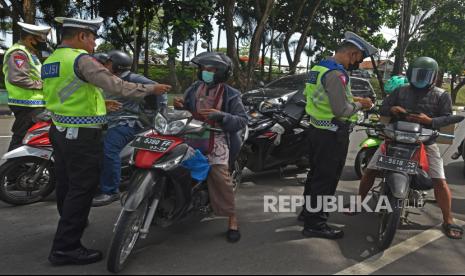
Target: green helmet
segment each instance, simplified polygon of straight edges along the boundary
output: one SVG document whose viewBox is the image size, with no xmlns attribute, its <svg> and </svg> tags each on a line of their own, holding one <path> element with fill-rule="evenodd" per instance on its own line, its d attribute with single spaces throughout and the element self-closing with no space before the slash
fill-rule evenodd
<svg viewBox="0 0 465 276">
<path fill-rule="evenodd" d="M 422 89 L 429 88 L 433 86 L 436 80 L 439 70 L 439 66 L 437 62 L 433 59 L 429 57 L 420 57 L 415 60 L 409 67 L 407 73 L 407 77 L 411 85 L 417 88 Z"/>
<path fill-rule="evenodd" d="M 396 76 L 398 75 L 391 77 L 386 83 L 384 87 L 384 89 L 387 94 L 391 94 L 392 92 L 398 88 L 402 87 L 408 84 L 409 83 L 408 79 L 404 76 Z"/>
</svg>

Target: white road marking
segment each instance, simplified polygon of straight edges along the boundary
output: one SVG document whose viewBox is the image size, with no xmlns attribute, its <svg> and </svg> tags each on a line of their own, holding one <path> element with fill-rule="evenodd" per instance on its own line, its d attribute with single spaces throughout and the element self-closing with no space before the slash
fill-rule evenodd
<svg viewBox="0 0 465 276">
<path fill-rule="evenodd" d="M 412 253 L 433 242 L 445 236 L 441 229 L 443 228 L 440 225 L 432 229 L 423 232 L 401 243 L 390 248 L 385 251 L 371 257 L 340 272 L 334 275 L 368 275 L 373 273 Z M 463 226 L 465 225 L 465 221 L 456 220 L 457 223 Z"/>
</svg>

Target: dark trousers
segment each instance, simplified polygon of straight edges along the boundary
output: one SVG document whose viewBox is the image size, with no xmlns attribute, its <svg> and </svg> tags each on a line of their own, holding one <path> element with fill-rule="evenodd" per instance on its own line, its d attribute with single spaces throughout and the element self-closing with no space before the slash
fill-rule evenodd
<svg viewBox="0 0 465 276">
<path fill-rule="evenodd" d="M 307 178 L 304 195 L 311 199 L 311 206 L 314 210 L 317 206 L 317 198 L 320 196 L 331 196 L 335 195 L 337 187 L 343 171 L 348 153 L 350 132 L 344 133 L 338 133 L 326 130 L 323 130 L 311 127 L 308 133 L 308 138 L 311 169 Z M 329 217 L 329 214 L 322 211 L 313 213 L 304 210 L 305 216 L 305 227 L 316 229 L 320 228 L 326 224 Z"/>
<path fill-rule="evenodd" d="M 55 162 L 57 206 L 60 216 L 59 222 L 53 245 L 52 250 L 60 250 L 64 251 L 73 250 L 81 246 L 80 240 L 85 229 L 93 198 L 98 188 L 101 167 L 102 151 L 102 131 L 99 129 L 92 129 L 80 128 L 77 140 L 70 140 L 66 138 L 66 131 L 62 132 L 58 131 L 55 126 L 51 126 L 50 135 L 54 151 Z"/>
<path fill-rule="evenodd" d="M 34 123 L 32 119 L 33 117 L 43 111 L 43 108 L 35 108 L 18 106 L 14 106 L 10 105 L 9 108 L 14 113 L 15 119 L 11 130 L 13 134 L 8 150 L 9 151 L 16 149 L 22 145 L 22 141 L 26 134 L 29 128 L 33 126 Z"/>
</svg>

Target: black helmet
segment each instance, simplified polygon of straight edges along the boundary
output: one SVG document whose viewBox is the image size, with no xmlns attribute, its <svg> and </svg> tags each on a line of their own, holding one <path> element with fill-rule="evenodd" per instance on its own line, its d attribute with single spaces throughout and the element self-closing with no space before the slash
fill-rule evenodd
<svg viewBox="0 0 465 276">
<path fill-rule="evenodd" d="M 103 65 L 109 61 L 109 59 L 110 59 L 108 54 L 106 53 L 96 53 L 92 55 L 96 60 L 97 58 L 97 61 Z"/>
<path fill-rule="evenodd" d="M 232 67 L 233 67 L 231 59 L 223 53 L 217 52 L 205 52 L 198 55 L 190 61 L 195 64 L 200 68 L 203 66 L 208 66 L 216 68 L 216 72 L 214 78 L 214 84 L 225 82 L 228 80 L 232 73 Z M 203 72 L 199 71 L 198 78 L 202 81 L 202 73 Z"/>
<path fill-rule="evenodd" d="M 415 60 L 409 67 L 407 73 L 407 77 L 411 85 L 419 89 L 431 88 L 435 83 L 439 70 L 438 63 L 433 59 L 429 57 L 420 57 Z"/>
<path fill-rule="evenodd" d="M 132 57 L 128 54 L 122 51 L 117 50 L 113 50 L 108 53 L 109 58 L 112 62 L 112 68 L 114 72 L 123 72 L 131 70 L 133 62 L 133 61 Z"/>
</svg>

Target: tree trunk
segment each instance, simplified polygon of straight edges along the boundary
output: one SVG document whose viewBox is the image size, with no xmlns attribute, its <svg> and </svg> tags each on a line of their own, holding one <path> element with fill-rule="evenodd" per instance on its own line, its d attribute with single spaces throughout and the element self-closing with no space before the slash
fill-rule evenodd
<svg viewBox="0 0 465 276">
<path fill-rule="evenodd" d="M 186 46 L 184 41 L 182 44 L 182 62 L 181 64 L 182 72 L 186 71 L 185 70 L 185 62 L 186 48 L 185 50 Z"/>
<path fill-rule="evenodd" d="M 150 18 L 148 15 L 148 12 L 146 12 L 147 16 L 146 17 L 145 24 L 146 22 L 145 31 L 145 48 L 144 67 L 144 76 L 147 77 L 148 77 L 149 71 L 149 43 L 150 45 L 149 38 L 149 28 L 151 19 Z"/>
<path fill-rule="evenodd" d="M 306 4 L 306 1 L 301 1 L 299 6 L 297 8 L 295 15 L 293 16 L 294 20 L 294 22 L 292 26 L 289 30 L 285 35 L 283 45 L 284 45 L 284 49 L 288 63 L 288 64 L 292 64 L 293 62 L 289 47 L 289 44 L 291 36 L 295 33 L 298 27 L 298 24 L 302 17 L 303 10 Z"/>
<path fill-rule="evenodd" d="M 322 0 L 315 0 L 311 11 L 308 17 L 308 20 L 304 28 L 300 38 L 295 52 L 293 61 L 290 65 L 290 74 L 295 74 L 298 64 L 299 64 L 301 55 L 305 47 L 306 41 L 307 41 L 307 37 L 311 29 L 311 26 L 313 22 L 316 12 L 321 4 Z"/>
<path fill-rule="evenodd" d="M 271 36 L 271 45 L 270 54 L 269 69 L 268 78 L 268 82 L 271 82 L 272 76 L 273 59 L 274 49 L 274 31 L 275 33 L 274 26 L 274 17 L 273 16 L 272 21 L 271 28 L 272 26 Z"/>
<path fill-rule="evenodd" d="M 275 1 L 273 0 L 266 0 L 265 8 L 254 32 L 251 43 L 249 54 L 249 58 L 247 74 L 247 89 L 250 89 L 254 76 L 254 72 L 258 59 L 260 48 L 262 35 L 263 35 L 268 19 L 272 11 L 273 5 L 274 7 Z"/>
<path fill-rule="evenodd" d="M 23 11 L 25 16 L 24 21 L 25 19 L 25 23 L 33 24 L 37 23 L 35 22 L 36 14 L 36 8 L 35 1 L 31 0 L 23 0 Z"/>
<path fill-rule="evenodd" d="M 261 74 L 261 81 L 264 81 L 265 71 L 265 62 L 266 46 L 266 42 L 265 35 L 262 35 L 262 52 L 261 59 L 259 59 L 261 63 L 260 62 Z"/>
<path fill-rule="evenodd" d="M 226 31 L 227 39 L 227 55 L 231 58 L 234 65 L 233 72 L 235 85 L 245 92 L 246 87 L 244 82 L 243 75 L 241 69 L 238 52 L 238 48 L 236 48 L 236 41 L 234 25 L 233 21 L 234 19 L 234 14 L 235 0 L 224 0 L 225 27 Z M 239 39 L 236 40 L 239 41 Z"/>
<path fill-rule="evenodd" d="M 403 71 L 405 55 L 407 48 L 409 38 L 410 24 L 413 5 L 413 0 L 403 0 L 401 11 L 401 22 L 399 28 L 399 35 L 398 39 L 397 48 L 393 72 L 394 75 L 400 75 Z"/>
<path fill-rule="evenodd" d="M 216 51 L 218 52 L 220 48 L 221 34 L 221 28 L 222 27 L 218 26 L 218 34 L 217 47 Z"/>
</svg>

